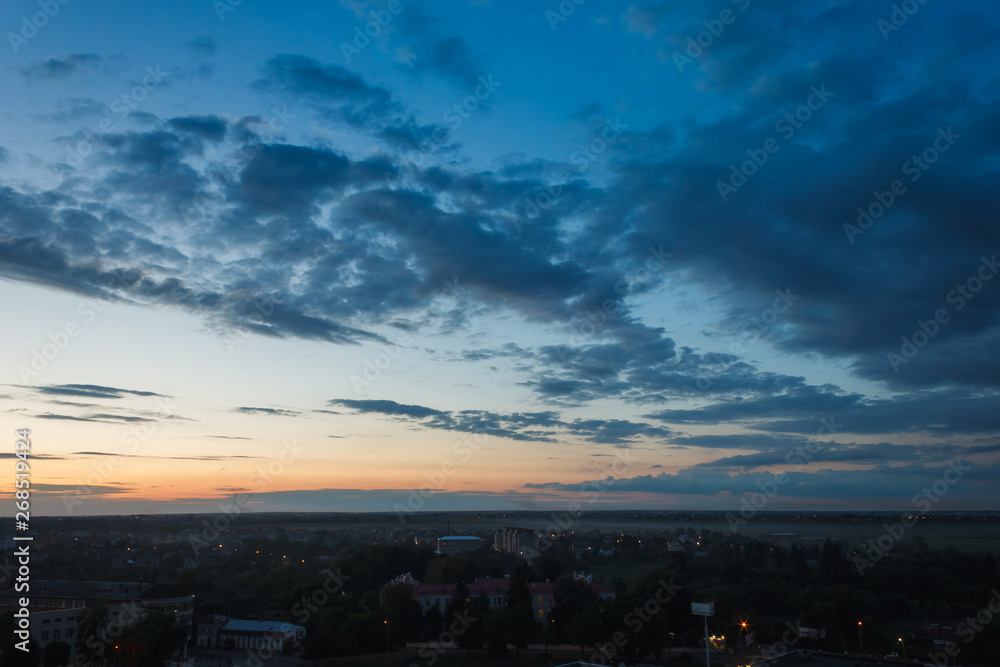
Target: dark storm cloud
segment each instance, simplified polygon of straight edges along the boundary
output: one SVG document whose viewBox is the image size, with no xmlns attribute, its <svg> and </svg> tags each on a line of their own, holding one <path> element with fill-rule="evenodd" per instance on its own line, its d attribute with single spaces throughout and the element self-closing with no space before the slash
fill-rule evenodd
<svg viewBox="0 0 1000 667">
<path fill-rule="evenodd" d="M 686 126 L 684 139 L 658 159 L 635 159 L 628 144 L 616 148 L 622 160 L 609 162 L 619 175 L 613 189 L 644 212 L 629 233 L 636 252 L 665 238 L 675 239 L 686 251 L 676 261 L 697 281 L 727 282 L 732 325 L 766 311 L 776 289 L 790 288 L 802 297 L 771 330 L 772 340 L 788 350 L 853 360 L 860 375 L 910 389 L 952 383 L 996 387 L 998 355 L 985 352 L 1000 343 L 1000 280 L 963 302 L 948 303 L 948 293 L 969 280 L 1000 245 L 987 193 L 997 189 L 997 170 L 985 166 L 1000 146 L 996 130 L 1000 107 L 994 87 L 984 100 L 971 92 L 988 85 L 992 75 L 974 64 L 995 57 L 997 44 L 979 36 L 996 27 L 990 18 L 970 13 L 941 22 L 917 21 L 905 39 L 884 40 L 875 26 L 882 10 L 854 1 L 819 11 L 825 30 L 816 42 L 814 8 L 801 6 L 786 12 L 755 5 L 739 16 L 705 55 L 680 74 L 669 60 L 664 66 L 683 83 L 707 87 L 706 96 L 723 95 L 734 105 L 712 121 Z M 942 307 L 951 318 L 918 356 L 894 370 L 886 358 Z M 781 146 L 746 184 L 722 198 L 717 186 L 770 136 Z M 864 234 L 851 236 L 844 226 L 857 221 L 857 207 L 866 207 L 897 178 L 907 191 Z M 832 94 L 799 128 L 779 122 L 810 100 L 814 86 Z M 681 49 L 688 27 L 697 35 L 697 12 L 689 11 L 667 44 L 668 53 Z M 921 49 L 922 38 L 933 39 L 953 65 L 940 70 L 941 55 Z M 934 147 L 926 171 L 907 161 Z M 965 28 L 975 34 L 965 50 Z"/>
<path fill-rule="evenodd" d="M 573 433 L 586 435 L 588 440 L 592 442 L 608 444 L 622 444 L 630 441 L 639 435 L 655 438 L 667 438 L 671 432 L 667 429 L 646 424 L 617 419 L 577 419 L 569 425 L 568 430 Z"/>
<path fill-rule="evenodd" d="M 424 126 L 418 125 L 404 107 L 387 89 L 367 83 L 364 79 L 336 64 L 325 64 L 303 56 L 286 54 L 272 57 L 266 64 L 263 76 L 254 84 L 261 91 L 284 93 L 300 103 L 308 105 L 326 118 L 344 122 L 354 127 L 370 131 L 399 148 L 409 149 L 436 134 L 443 138 L 447 134 L 444 128 L 436 125 Z"/>
<path fill-rule="evenodd" d="M 21 70 L 22 74 L 27 78 L 36 79 L 62 79 L 78 73 L 91 71 L 101 63 L 101 57 L 96 54 L 90 53 L 86 54 L 71 54 L 61 58 L 49 58 L 41 62 L 30 65 Z"/>
<path fill-rule="evenodd" d="M 931 445 L 907 445 L 887 443 L 855 444 L 845 445 L 831 443 L 809 449 L 810 464 L 825 463 L 882 464 L 901 462 L 906 463 L 941 461 L 984 452 L 977 448 L 964 448 L 953 446 Z M 801 455 L 795 455 L 795 445 L 784 448 L 766 450 L 750 454 L 735 455 L 697 464 L 693 468 L 750 468 L 770 466 L 783 466 L 799 464 L 802 460 Z"/>
<path fill-rule="evenodd" d="M 389 400 L 370 400 L 334 399 L 329 404 L 344 406 L 362 413 L 376 413 L 415 419 L 414 426 L 495 436 L 514 440 L 542 442 L 559 442 L 560 436 L 571 435 L 580 436 L 590 442 L 605 444 L 626 445 L 640 437 L 662 438 L 669 435 L 669 430 L 648 424 L 616 419 L 577 419 L 571 422 L 561 421 L 559 413 L 551 411 L 535 412 L 519 412 L 504 414 L 486 410 L 441 411 L 423 406 L 402 404 Z"/>
<path fill-rule="evenodd" d="M 846 394 L 829 388 L 803 387 L 789 392 L 772 395 L 763 395 L 715 403 L 700 408 L 663 410 L 645 416 L 669 423 L 710 424 L 730 422 L 743 422 L 753 429 L 778 433 L 814 435 L 823 427 L 822 419 L 834 424 L 838 433 L 876 434 L 924 431 L 937 434 L 958 433 L 992 433 L 1000 431 L 1000 416 L 994 408 L 997 398 L 991 394 L 978 394 L 960 390 L 941 390 L 909 393 L 889 399 L 868 399 L 858 394 Z"/>
<path fill-rule="evenodd" d="M 501 307 L 564 338 L 535 348 L 469 350 L 465 360 L 513 359 L 524 385 L 547 404 L 574 405 L 610 398 L 643 405 L 665 424 L 740 422 L 764 432 L 814 435 L 822 418 L 835 418 L 849 433 L 988 433 L 998 431 L 994 394 L 1000 374 L 1000 280 L 985 282 L 972 298 L 949 299 L 957 285 L 966 286 L 1000 246 L 994 211 L 1000 132 L 1000 90 L 990 72 L 976 65 L 995 55 L 989 20 L 912 21 L 907 38 L 884 41 L 875 26 L 879 11 L 855 1 L 833 7 L 775 10 L 754 4 L 684 73 L 665 60 L 664 73 L 702 93 L 707 115 L 625 132 L 602 160 L 610 179 L 566 178 L 551 207 L 524 222 L 524 201 L 553 184 L 560 165 L 550 160 L 508 157 L 498 172 L 429 164 L 404 168 L 400 155 L 354 156 L 337 148 L 261 139 L 260 122 L 203 116 L 158 120 L 148 132 L 112 132 L 100 141 L 95 155 L 60 188 L 41 193 L 0 188 L 0 274 L 103 298 L 188 309 L 222 328 L 237 326 L 266 335 L 351 343 L 381 339 L 366 328 L 403 321 L 460 333 L 477 314 Z M 716 333 L 744 332 L 748 322 L 775 315 L 763 335 L 785 352 L 823 357 L 900 391 L 892 401 L 810 384 L 804 377 L 765 370 L 741 352 L 693 349 L 676 340 L 672 328 L 643 323 L 622 298 L 645 295 L 667 280 L 710 287 L 713 303 L 726 311 Z M 438 126 L 419 124 L 397 95 L 348 70 L 295 54 L 269 59 L 255 88 L 301 104 L 322 117 L 362 129 L 396 149 L 433 136 Z M 428 27 L 427 41 L 415 40 L 413 68 L 437 71 L 460 83 L 481 70 L 465 44 L 434 33 L 434 21 L 411 5 L 399 24 L 405 39 Z M 702 6 L 642 6 L 628 17 L 629 37 L 670 53 L 702 27 Z M 493 429 L 539 440 L 572 431 L 568 424 L 511 424 L 494 413 L 443 412 L 424 418 L 451 430 Z M 781 145 L 746 183 L 723 200 L 716 185 L 771 136 Z M 864 234 L 848 238 L 844 228 L 896 178 L 908 189 Z M 949 317 L 912 359 L 894 369 L 886 358 L 942 308 Z M 959 136 L 915 182 L 902 167 L 950 129 Z M 816 94 L 814 88 L 831 94 L 790 137 L 776 128 Z M 643 426 L 591 426 L 584 437 L 618 443 L 640 436 Z M 445 314 L 430 309 L 441 296 L 461 301 Z M 644 272 L 652 248 L 674 252 Z M 692 407 L 661 409 L 679 398 L 692 399 Z M 933 29 L 936 51 L 918 45 Z M 200 212 L 193 222 L 179 214 L 195 204 Z M 781 291 L 797 298 L 779 304 Z"/>
<path fill-rule="evenodd" d="M 383 341 L 381 336 L 333 321 L 323 316 L 309 314 L 295 305 L 271 298 L 265 299 L 257 292 L 234 288 L 226 292 L 194 290 L 178 278 L 155 279 L 134 268 L 106 270 L 94 258 L 75 265 L 64 252 L 52 246 L 44 247 L 35 238 L 0 239 L 0 274 L 52 286 L 87 295 L 116 300 L 178 306 L 207 317 L 225 327 L 242 327 L 262 335 L 278 338 L 293 337 L 349 344 L 355 344 L 364 340 Z M 64 240 L 72 240 L 71 233 Z"/>
<path fill-rule="evenodd" d="M 629 321 L 604 326 L 606 338 L 618 339 L 610 343 L 547 346 L 523 355 L 534 362 L 526 384 L 545 400 L 568 405 L 576 405 L 603 397 L 617 397 L 641 404 L 663 402 L 678 398 L 702 400 L 706 398 L 733 397 L 789 391 L 808 391 L 816 389 L 806 385 L 804 378 L 762 371 L 731 354 L 699 354 L 687 347 L 677 348 L 674 341 L 661 330 Z M 675 411 L 676 421 L 683 421 L 685 411 Z M 584 339 L 578 334 L 573 337 L 582 343 Z"/>
<path fill-rule="evenodd" d="M 848 505 L 870 501 L 897 501 L 901 509 L 913 509 L 911 498 L 941 478 L 948 466 L 911 464 L 891 467 L 880 465 L 862 471 L 821 469 L 807 472 L 794 470 L 785 473 L 788 481 L 780 487 L 781 493 L 773 500 L 774 506 L 813 499 L 838 500 Z M 690 495 L 724 498 L 732 497 L 733 506 L 738 507 L 740 495 L 760 492 L 761 486 L 774 482 L 774 474 L 767 472 L 741 472 L 734 474 L 728 469 L 690 468 L 676 472 L 621 478 L 609 477 L 598 481 L 613 494 L 642 493 L 685 496 Z M 981 505 L 997 498 L 996 481 L 1000 476 L 1000 466 L 963 461 L 960 465 L 965 469 L 960 481 L 949 489 L 946 499 L 952 508 L 963 508 L 970 504 Z M 523 488 L 556 491 L 580 491 L 581 483 L 542 482 L 524 484 Z"/>
<path fill-rule="evenodd" d="M 700 423 L 762 419 L 778 415 L 791 417 L 800 416 L 808 418 L 835 413 L 840 415 L 858 405 L 863 399 L 862 395 L 837 393 L 828 387 L 800 386 L 781 393 L 766 393 L 749 398 L 737 397 L 732 400 L 698 408 L 665 410 L 645 416 L 672 423 Z"/>
<path fill-rule="evenodd" d="M 406 44 L 404 63 L 415 72 L 429 72 L 443 77 L 464 88 L 476 87 L 479 76 L 485 73 L 482 65 L 472 53 L 466 41 L 457 35 L 443 35 L 437 29 L 437 20 L 427 14 L 417 4 L 410 4 L 402 16 L 402 37 Z"/>
<path fill-rule="evenodd" d="M 177 130 L 197 135 L 204 139 L 215 142 L 221 141 L 225 136 L 229 126 L 224 119 L 214 115 L 204 115 L 202 116 L 189 116 L 170 119 L 168 123 L 171 127 Z"/>
<path fill-rule="evenodd" d="M 783 447 L 789 448 L 807 442 L 805 439 L 756 433 L 724 435 L 719 434 L 687 436 L 676 436 L 669 438 L 672 444 L 681 447 L 687 447 L 717 449 L 763 449 Z"/>
</svg>

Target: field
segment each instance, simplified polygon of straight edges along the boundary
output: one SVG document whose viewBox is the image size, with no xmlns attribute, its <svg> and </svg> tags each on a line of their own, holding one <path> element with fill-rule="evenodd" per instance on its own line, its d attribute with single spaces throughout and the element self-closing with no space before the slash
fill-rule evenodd
<svg viewBox="0 0 1000 667">
<path fill-rule="evenodd" d="M 514 526 L 559 532 L 560 523 L 576 534 L 601 533 L 628 533 L 640 537 L 646 534 L 680 531 L 697 533 L 704 529 L 728 534 L 732 532 L 725 513 L 691 512 L 618 512 L 597 511 L 570 516 L 560 512 L 481 512 L 413 513 L 406 515 L 405 524 L 394 514 L 343 515 L 339 514 L 296 515 L 292 522 L 289 515 L 274 515 L 273 525 L 263 515 L 255 515 L 253 523 L 281 527 L 324 527 L 336 530 L 358 528 L 360 524 L 373 529 L 403 534 L 413 531 L 429 531 L 478 534 L 485 537 L 502 526 Z M 798 538 L 817 538 L 844 539 L 860 542 L 877 538 L 888 531 L 886 526 L 900 522 L 900 513 L 761 513 L 737 527 L 739 534 L 764 538 L 774 534 L 791 534 Z M 936 514 L 915 517 L 915 524 L 904 532 L 906 538 L 922 536 L 930 547 L 937 549 L 949 547 L 972 552 L 1000 552 L 1000 513 Z"/>
</svg>

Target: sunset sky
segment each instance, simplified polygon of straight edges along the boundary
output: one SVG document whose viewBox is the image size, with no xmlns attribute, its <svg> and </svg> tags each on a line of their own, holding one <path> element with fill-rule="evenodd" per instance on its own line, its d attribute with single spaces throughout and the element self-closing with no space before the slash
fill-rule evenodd
<svg viewBox="0 0 1000 667">
<path fill-rule="evenodd" d="M 4 306 L 0 400 L 6 426 L 7 498 L 12 488 L 15 428 L 31 429 L 34 513 L 59 515 L 216 511 L 225 499 L 246 492 L 253 511 L 393 511 L 402 505 L 422 509 L 660 508 L 735 511 L 756 492 L 769 492 L 765 509 L 996 509 L 1000 504 L 1000 249 L 1000 9 L 995 2 L 598 2 L 413 2 L 409 0 L 106 2 L 10 0 L 0 12 L 0 297 Z"/>
</svg>

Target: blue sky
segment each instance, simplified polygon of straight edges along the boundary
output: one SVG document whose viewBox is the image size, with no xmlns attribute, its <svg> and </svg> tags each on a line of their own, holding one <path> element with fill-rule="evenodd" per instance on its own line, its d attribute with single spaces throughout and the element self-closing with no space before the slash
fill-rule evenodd
<svg viewBox="0 0 1000 667">
<path fill-rule="evenodd" d="M 254 510 L 354 510 L 608 507 L 734 510 L 768 488 L 766 508 L 919 510 L 936 481 L 935 509 L 995 509 L 998 499 L 1000 336 L 996 215 L 1000 106 L 996 6 L 986 2 L 810 2 L 778 7 L 750 0 L 673 3 L 242 2 L 106 3 L 99 9 L 55 1 L 7 3 L 0 60 L 0 291 L 7 309 L 0 397 L 10 428 L 32 429 L 37 512 L 53 514 L 210 511 L 243 493 Z"/>
</svg>

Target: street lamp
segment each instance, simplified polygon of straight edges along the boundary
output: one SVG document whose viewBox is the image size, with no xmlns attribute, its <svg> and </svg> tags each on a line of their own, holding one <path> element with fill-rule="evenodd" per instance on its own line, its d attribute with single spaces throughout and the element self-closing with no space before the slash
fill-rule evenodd
<svg viewBox="0 0 1000 667">
<path fill-rule="evenodd" d="M 905 645 L 904 639 L 900 637 L 898 640 L 901 643 L 902 647 L 903 656 L 904 660 L 906 658 Z"/>
<path fill-rule="evenodd" d="M 389 627 L 388 620 L 383 620 L 386 628 L 386 653 L 388 654 L 390 651 L 390 640 Z"/>
<path fill-rule="evenodd" d="M 862 630 L 862 622 L 858 620 L 859 640 L 859 653 L 863 653 Z"/>
</svg>

